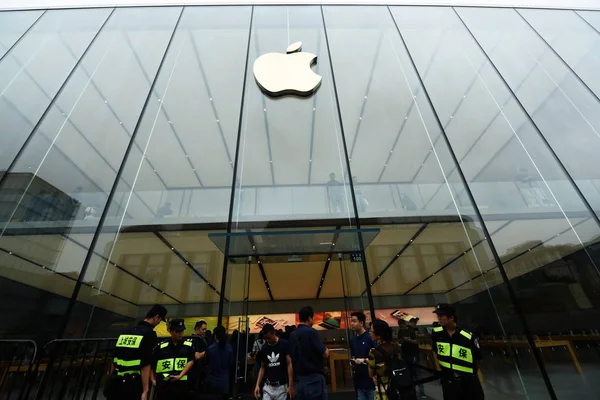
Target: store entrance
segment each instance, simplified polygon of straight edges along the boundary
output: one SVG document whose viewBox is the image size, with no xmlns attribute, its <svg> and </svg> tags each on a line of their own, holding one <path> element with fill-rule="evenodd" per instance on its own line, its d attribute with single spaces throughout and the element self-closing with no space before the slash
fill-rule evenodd
<svg viewBox="0 0 600 400">
<path fill-rule="evenodd" d="M 317 330 L 319 337 L 330 351 L 330 357 L 323 360 L 327 373 L 328 392 L 339 395 L 352 394 L 354 389 L 349 361 L 350 355 L 349 342 L 351 338 L 350 313 L 360 310 L 369 315 L 373 305 L 367 289 L 365 270 L 364 250 L 377 234 L 378 230 L 337 230 L 251 232 L 229 235 L 216 235 L 210 238 L 219 246 L 223 239 L 229 239 L 229 255 L 222 313 L 222 323 L 227 326 L 236 361 L 233 392 L 244 397 L 253 395 L 260 364 L 256 354 L 262 343 L 259 335 L 265 324 L 271 324 L 275 329 L 279 338 L 289 341 L 292 333 L 299 322 L 299 310 L 307 306 L 312 307 L 315 313 L 313 328 Z"/>
</svg>

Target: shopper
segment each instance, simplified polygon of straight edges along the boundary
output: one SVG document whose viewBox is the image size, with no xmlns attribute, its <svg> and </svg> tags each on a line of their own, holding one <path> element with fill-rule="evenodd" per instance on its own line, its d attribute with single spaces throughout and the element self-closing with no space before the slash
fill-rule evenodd
<svg viewBox="0 0 600 400">
<path fill-rule="evenodd" d="M 351 327 L 355 334 L 352 338 L 351 343 L 351 358 L 354 371 L 354 383 L 357 394 L 358 400 L 373 400 L 375 397 L 375 386 L 373 380 L 369 375 L 367 362 L 370 350 L 376 346 L 375 342 L 371 339 L 370 333 L 365 329 L 366 321 L 366 317 L 364 313 L 359 311 L 351 314 Z"/>
<path fill-rule="evenodd" d="M 434 311 L 437 315 L 440 326 L 434 328 L 432 336 L 432 346 L 437 357 L 441 368 L 443 396 L 445 400 L 484 400 L 484 393 L 477 372 L 481 367 L 482 358 L 478 340 L 472 333 L 457 326 L 455 309 L 448 304 L 443 303 L 437 305 Z"/>
<path fill-rule="evenodd" d="M 376 398 L 379 400 L 414 400 L 417 398 L 410 372 L 406 366 L 405 362 L 401 359 L 399 346 L 393 343 L 392 330 L 386 322 L 381 320 L 376 320 L 373 324 L 372 329 L 377 340 L 378 346 L 370 351 L 368 363 L 369 367 L 369 375 L 375 379 L 376 383 Z"/>
<path fill-rule="evenodd" d="M 292 354 L 293 366 L 296 376 L 297 381 L 296 388 L 296 395 L 298 400 L 327 400 L 327 392 L 326 383 L 324 375 L 324 359 L 329 358 L 329 351 L 320 338 L 315 330 L 312 326 L 314 321 L 314 312 L 312 308 L 308 306 L 303 308 L 299 312 L 299 317 L 300 323 L 295 332 L 291 335 L 293 350 Z"/>
<path fill-rule="evenodd" d="M 156 387 L 157 391 L 157 400 L 183 399 L 187 398 L 190 387 L 188 373 L 194 364 L 195 356 L 193 341 L 183 340 L 183 333 L 186 328 L 183 319 L 174 319 L 170 321 L 168 329 L 171 338 L 159 344 L 155 351 L 153 365 L 153 383 Z"/>
<path fill-rule="evenodd" d="M 266 342 L 258 353 L 257 362 L 260 366 L 258 377 L 254 392 L 256 398 L 260 398 L 261 384 L 263 385 L 263 400 L 285 400 L 287 397 L 292 398 L 294 394 L 293 367 L 292 368 L 291 348 L 289 342 L 284 339 L 278 337 L 274 328 L 271 324 L 266 324 L 263 328 L 261 332 Z"/>
<path fill-rule="evenodd" d="M 192 336 L 195 355 L 195 361 L 191 371 L 188 375 L 189 375 L 192 382 L 190 387 L 194 390 L 199 390 L 203 387 L 205 375 L 205 370 L 206 368 L 204 360 L 208 346 L 206 338 L 207 322 L 202 320 L 196 322 Z"/>
<path fill-rule="evenodd" d="M 215 344 L 210 345 L 206 353 L 206 361 L 207 369 L 205 381 L 208 393 L 221 396 L 227 399 L 229 392 L 229 381 L 230 371 L 234 365 L 234 358 L 232 346 L 227 343 L 227 337 L 225 327 L 219 326 L 214 329 Z"/>
<path fill-rule="evenodd" d="M 416 317 L 411 317 L 408 323 L 402 320 L 401 319 L 400 328 L 398 335 L 399 342 L 401 343 L 402 355 L 410 370 L 414 380 L 419 380 L 423 378 L 419 367 L 420 363 L 420 352 L 417 337 L 417 330 L 416 325 L 419 319 Z M 423 384 L 418 384 L 419 392 L 419 396 L 422 398 L 426 398 Z"/>
<path fill-rule="evenodd" d="M 343 201 L 344 197 L 343 186 L 340 182 L 336 180 L 336 176 L 335 173 L 330 173 L 330 180 L 326 183 L 327 188 L 327 192 L 330 204 L 330 213 L 334 214 L 343 212 Z"/>
<path fill-rule="evenodd" d="M 104 390 L 105 397 L 109 400 L 123 400 L 138 399 L 147 400 L 149 395 L 151 371 L 152 353 L 157 341 L 157 336 L 154 328 L 165 319 L 167 312 L 165 307 L 157 304 L 152 307 L 146 315 L 145 319 L 136 326 L 125 331 L 118 337 L 111 369 L 111 375 Z"/>
</svg>

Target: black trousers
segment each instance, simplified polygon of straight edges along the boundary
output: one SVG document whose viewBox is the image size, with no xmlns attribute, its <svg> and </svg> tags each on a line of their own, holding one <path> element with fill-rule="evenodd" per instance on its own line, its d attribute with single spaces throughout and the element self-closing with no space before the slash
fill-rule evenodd
<svg viewBox="0 0 600 400">
<path fill-rule="evenodd" d="M 122 377 L 112 374 L 104 389 L 104 394 L 108 400 L 123 400 L 140 399 L 143 391 L 142 383 L 140 375 L 136 374 L 126 375 Z"/>
<path fill-rule="evenodd" d="M 175 382 L 164 382 L 161 384 L 157 384 L 157 391 L 156 400 L 171 400 L 180 399 L 184 400 L 189 398 L 189 386 L 187 382 L 183 381 L 179 381 Z"/>
<path fill-rule="evenodd" d="M 477 375 L 472 375 L 470 376 L 465 376 L 457 378 L 442 378 L 442 384 L 443 396 L 444 400 L 484 400 L 485 396 L 478 377 Z"/>
</svg>

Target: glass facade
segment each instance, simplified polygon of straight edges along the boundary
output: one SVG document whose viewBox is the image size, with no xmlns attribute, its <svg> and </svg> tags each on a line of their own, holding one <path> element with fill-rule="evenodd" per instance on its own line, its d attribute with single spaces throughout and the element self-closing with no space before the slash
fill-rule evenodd
<svg viewBox="0 0 600 400">
<path fill-rule="evenodd" d="M 319 311 L 363 309 L 379 317 L 394 309 L 426 309 L 445 301 L 456 307 L 460 324 L 479 336 L 484 358 L 481 380 L 488 399 L 597 398 L 600 394 L 600 322 L 600 176 L 597 158 L 600 146 L 600 11 L 457 7 L 379 6 L 282 6 L 276 5 L 97 8 L 0 12 L 0 307 L 4 316 L 0 339 L 29 338 L 42 343 L 55 338 L 112 337 L 156 303 L 168 305 L 170 316 L 215 318 L 239 329 L 248 315 L 294 312 L 307 303 Z M 253 76 L 253 61 L 267 52 L 283 52 L 297 40 L 318 59 L 312 70 L 323 78 L 320 88 L 310 97 L 271 98 L 262 93 Z M 431 398 L 442 398 L 439 386 L 431 382 L 426 389 Z M 425 357 L 427 332 L 422 320 Z"/>
</svg>

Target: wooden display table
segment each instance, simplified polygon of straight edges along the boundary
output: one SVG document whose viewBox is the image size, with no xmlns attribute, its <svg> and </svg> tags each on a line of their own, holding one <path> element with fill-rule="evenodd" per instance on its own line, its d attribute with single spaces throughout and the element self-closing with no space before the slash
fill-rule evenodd
<svg viewBox="0 0 600 400">
<path fill-rule="evenodd" d="M 337 382 L 335 370 L 335 361 L 342 360 L 349 360 L 349 356 L 348 349 L 340 348 L 329 348 L 329 367 L 331 379 L 332 392 L 336 392 L 337 388 Z"/>
</svg>

